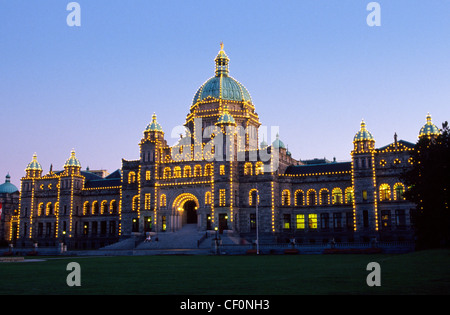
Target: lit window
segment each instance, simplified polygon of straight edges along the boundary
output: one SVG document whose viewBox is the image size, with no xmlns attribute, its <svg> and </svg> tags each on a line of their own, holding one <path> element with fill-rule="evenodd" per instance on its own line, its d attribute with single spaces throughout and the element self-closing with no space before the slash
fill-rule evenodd
<svg viewBox="0 0 450 315">
<path fill-rule="evenodd" d="M 264 167 L 263 162 L 260 161 L 256 163 L 255 168 L 255 175 L 260 175 L 264 174 Z"/>
<path fill-rule="evenodd" d="M 164 168 L 163 174 L 163 178 L 170 178 L 171 176 L 171 171 L 170 167 L 165 167 L 167 168 Z"/>
<path fill-rule="evenodd" d="M 220 189 L 219 192 L 219 206 L 225 206 L 226 202 L 226 193 L 225 189 Z"/>
<path fill-rule="evenodd" d="M 296 225 L 297 229 L 304 229 L 305 227 L 305 215 L 303 214 L 297 214 L 296 217 Z"/>
<path fill-rule="evenodd" d="M 351 187 L 347 187 L 345 190 L 345 203 L 349 204 L 352 203 L 353 203 L 353 188 Z"/>
<path fill-rule="evenodd" d="M 146 173 L 146 180 L 150 180 L 151 178 L 151 171 L 147 170 Z"/>
<path fill-rule="evenodd" d="M 404 185 L 401 183 L 396 183 L 394 186 L 394 200 L 404 200 L 405 198 L 403 197 L 404 191 Z"/>
<path fill-rule="evenodd" d="M 225 175 L 225 165 L 220 165 L 220 175 Z"/>
<path fill-rule="evenodd" d="M 390 186 L 387 184 L 381 184 L 379 189 L 380 197 L 380 201 L 385 201 L 390 200 L 391 196 Z"/>
<path fill-rule="evenodd" d="M 174 178 L 180 178 L 181 176 L 181 167 L 177 166 L 175 167 L 174 168 L 174 172 L 173 174 Z"/>
<path fill-rule="evenodd" d="M 252 175 L 252 163 L 248 162 L 246 164 L 245 162 L 244 169 L 244 175 Z"/>
<path fill-rule="evenodd" d="M 202 175 L 202 169 L 200 165 L 195 165 L 194 170 L 194 176 L 197 177 Z"/>
<path fill-rule="evenodd" d="M 332 191 L 332 200 L 333 204 L 342 204 L 342 190 L 339 188 L 334 188 Z"/>
<path fill-rule="evenodd" d="M 146 193 L 145 196 L 145 209 L 148 210 L 151 208 L 151 195 L 150 193 Z"/>
<path fill-rule="evenodd" d="M 317 229 L 317 214 L 309 214 L 308 217 L 308 228 L 311 229 Z"/>
<path fill-rule="evenodd" d="M 183 177 L 190 177 L 191 175 L 191 167 L 189 166 L 185 166 L 183 170 Z"/>
</svg>

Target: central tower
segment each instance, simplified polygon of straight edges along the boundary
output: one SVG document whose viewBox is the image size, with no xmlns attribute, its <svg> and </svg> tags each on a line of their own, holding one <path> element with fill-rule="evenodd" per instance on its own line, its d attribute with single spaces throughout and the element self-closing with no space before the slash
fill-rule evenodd
<svg viewBox="0 0 450 315">
<path fill-rule="evenodd" d="M 258 129 L 260 125 L 258 114 L 256 112 L 249 92 L 241 83 L 229 75 L 229 59 L 223 48 L 223 43 L 221 43 L 221 48 L 215 59 L 215 75 L 206 81 L 196 92 L 191 105 L 189 114 L 187 115 L 185 125 L 189 130 L 191 134 L 195 134 L 200 131 L 194 129 L 200 127 L 195 122 L 199 123 L 201 118 L 201 132 L 202 136 L 205 128 L 216 125 L 224 115 L 233 117 L 236 127 L 242 127 L 246 132 L 245 149 L 253 148 L 257 149 L 258 139 Z"/>
</svg>

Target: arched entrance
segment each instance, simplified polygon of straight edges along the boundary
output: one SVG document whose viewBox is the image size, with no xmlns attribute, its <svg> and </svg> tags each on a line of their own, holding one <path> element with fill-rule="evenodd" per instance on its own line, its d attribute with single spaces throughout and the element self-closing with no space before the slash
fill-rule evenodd
<svg viewBox="0 0 450 315">
<path fill-rule="evenodd" d="M 188 224 L 192 224 L 197 223 L 197 207 L 195 202 L 191 200 L 184 203 L 184 212 L 186 215 L 186 223 Z"/>
<path fill-rule="evenodd" d="M 198 224 L 198 215 L 197 211 L 199 207 L 199 203 L 197 198 L 195 195 L 188 193 L 183 193 L 176 197 L 173 203 L 173 208 L 174 212 L 178 218 L 178 228 L 181 228 L 185 224 Z"/>
</svg>

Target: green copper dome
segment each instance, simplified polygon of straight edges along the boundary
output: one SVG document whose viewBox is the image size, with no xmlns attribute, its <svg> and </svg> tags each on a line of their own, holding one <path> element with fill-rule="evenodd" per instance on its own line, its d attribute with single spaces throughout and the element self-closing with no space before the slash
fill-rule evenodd
<svg viewBox="0 0 450 315">
<path fill-rule="evenodd" d="M 279 139 L 279 135 L 277 132 L 276 139 L 273 141 L 272 146 L 272 147 L 277 148 L 285 148 L 285 144 Z"/>
<path fill-rule="evenodd" d="M 5 183 L 0 185 L 0 194 L 11 194 L 18 191 L 18 188 L 14 185 L 10 183 L 10 176 L 8 173 L 6 176 Z"/>
<path fill-rule="evenodd" d="M 370 132 L 366 129 L 366 125 L 363 119 L 361 123 L 361 128 L 358 132 L 354 137 L 353 141 L 359 141 L 370 140 L 374 141 L 374 138 Z"/>
<path fill-rule="evenodd" d="M 221 48 L 215 60 L 216 66 L 215 76 L 207 80 L 197 91 L 194 97 L 192 105 L 205 100 L 226 100 L 243 102 L 243 101 L 251 103 L 252 102 L 250 94 L 246 88 L 238 81 L 230 76 L 228 66 L 229 59 L 223 50 L 223 44 L 221 44 Z"/>
<path fill-rule="evenodd" d="M 74 149 L 71 152 L 71 156 L 69 158 L 65 163 L 64 167 L 68 167 L 72 166 L 81 167 L 81 165 L 80 161 L 76 158 Z"/>
<path fill-rule="evenodd" d="M 440 135 L 440 131 L 438 127 L 432 123 L 431 119 L 431 115 L 428 113 L 426 117 L 427 122 L 426 123 L 421 129 L 419 133 L 419 138 L 426 136 L 436 136 Z"/>
<path fill-rule="evenodd" d="M 152 117 L 152 119 L 151 123 L 147 126 L 145 131 L 152 131 L 163 132 L 163 130 L 161 126 L 157 121 L 156 118 L 156 114 L 154 113 Z"/>
<path fill-rule="evenodd" d="M 37 156 L 35 152 L 32 159 L 32 160 L 27 166 L 26 170 L 42 170 L 42 168 L 38 161 L 37 160 Z"/>
</svg>

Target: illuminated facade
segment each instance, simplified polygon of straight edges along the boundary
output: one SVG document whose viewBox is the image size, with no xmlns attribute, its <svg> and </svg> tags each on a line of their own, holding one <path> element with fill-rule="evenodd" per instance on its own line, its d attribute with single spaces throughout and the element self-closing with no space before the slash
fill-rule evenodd
<svg viewBox="0 0 450 315">
<path fill-rule="evenodd" d="M 10 239 L 23 243 L 36 242 L 43 245 L 63 241 L 71 248 L 98 248 L 131 236 L 152 232 L 160 233 L 177 231 L 187 224 L 196 224 L 199 231 L 232 232 L 250 240 L 254 239 L 257 225 L 260 233 L 269 241 L 292 239 L 304 243 L 336 241 L 405 240 L 412 239 L 410 211 L 415 206 L 403 198 L 403 193 L 407 188 L 399 179 L 400 173 L 411 165 L 410 154 L 415 144 L 394 138 L 394 143 L 376 149 L 374 139 L 363 121 L 353 140 L 354 148 L 349 162 L 318 160 L 303 161 L 294 159 L 278 135 L 270 145 L 258 139 L 258 129 L 261 124 L 250 94 L 242 84 L 229 75 L 229 59 L 222 47 L 215 60 L 215 74 L 202 85 L 195 94 L 185 122 L 186 132 L 175 145 L 169 146 L 164 137 L 164 131 L 154 114 L 140 141 L 140 160 L 122 160 L 122 168 L 107 176 L 83 169 L 73 150 L 62 170 L 44 175 L 35 155 L 26 170 L 26 176 L 22 178 L 18 214 L 10 220 L 17 233 L 11 233 Z M 431 122 L 431 117 L 427 117 L 427 123 L 422 129 L 419 136 L 434 136 L 440 131 Z"/>
</svg>

